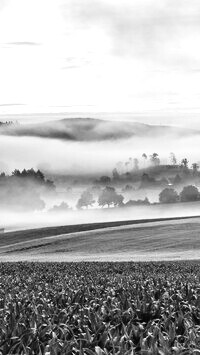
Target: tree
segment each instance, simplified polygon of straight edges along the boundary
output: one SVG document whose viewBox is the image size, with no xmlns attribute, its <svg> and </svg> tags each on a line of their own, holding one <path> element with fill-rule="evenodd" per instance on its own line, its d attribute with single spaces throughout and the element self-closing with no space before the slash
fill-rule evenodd
<svg viewBox="0 0 200 355">
<path fill-rule="evenodd" d="M 163 189 L 159 195 L 159 202 L 162 203 L 173 203 L 178 202 L 179 197 L 176 191 L 172 188 L 165 188 L 164 191 Z"/>
<path fill-rule="evenodd" d="M 143 153 L 142 156 L 144 159 L 145 160 L 147 160 L 147 156 L 146 153 Z"/>
<path fill-rule="evenodd" d="M 197 163 L 193 163 L 192 166 L 194 176 L 198 171 L 199 167 L 199 165 Z"/>
<path fill-rule="evenodd" d="M 186 159 L 188 158 L 184 158 L 183 160 L 182 158 L 181 164 L 184 168 L 188 168 L 188 163 L 190 162 Z"/>
<path fill-rule="evenodd" d="M 122 205 L 124 198 L 121 194 L 117 194 L 114 187 L 106 186 L 103 190 L 99 196 L 98 202 L 99 206 L 103 206 L 108 205 L 108 207 L 113 204 L 114 206 L 118 206 Z"/>
<path fill-rule="evenodd" d="M 118 172 L 117 168 L 114 168 L 112 172 L 113 178 L 115 180 L 117 180 L 121 177 L 120 176 Z"/>
<path fill-rule="evenodd" d="M 190 185 L 184 187 L 180 194 L 180 198 L 181 202 L 183 202 L 196 201 L 200 199 L 200 195 L 198 190 L 196 186 Z"/>
<path fill-rule="evenodd" d="M 134 169 L 137 170 L 139 169 L 139 162 L 137 158 L 134 158 L 133 162 L 134 166 Z"/>
<path fill-rule="evenodd" d="M 121 174 L 123 173 L 123 162 L 119 161 L 116 165 L 117 169 L 120 175 Z"/>
<path fill-rule="evenodd" d="M 135 206 L 136 206 L 150 205 L 150 203 L 147 197 L 143 200 L 139 199 L 140 200 L 130 200 L 127 202 L 126 202 L 124 206 L 130 207 Z"/>
<path fill-rule="evenodd" d="M 8 175 L 1 178 L 0 191 L 0 208 L 12 210 L 41 210 L 45 208 L 45 204 L 41 197 L 55 189 L 53 182 L 46 180 L 44 176 L 41 172 L 37 172 L 32 168 L 30 169 L 24 169 L 20 172 L 17 168 L 12 173 L 12 175 Z"/>
<path fill-rule="evenodd" d="M 151 177 L 146 173 L 143 173 L 142 178 L 141 176 L 141 181 L 140 188 L 144 188 L 156 186 L 156 182 L 155 178 Z"/>
<path fill-rule="evenodd" d="M 172 165 L 176 165 L 177 164 L 177 160 L 175 155 L 172 151 L 170 154 L 170 161 Z"/>
<path fill-rule="evenodd" d="M 147 156 L 145 152 L 144 154 L 143 152 L 142 157 L 144 160 L 144 168 L 146 165 Z"/>
<path fill-rule="evenodd" d="M 39 179 L 44 180 L 45 178 L 43 173 L 39 170 L 36 172 L 36 177 Z"/>
<path fill-rule="evenodd" d="M 77 203 L 76 207 L 79 209 L 83 208 L 84 207 L 89 208 L 87 207 L 92 206 L 95 201 L 93 198 L 93 197 L 92 193 L 88 190 L 84 191 L 83 191 L 80 198 Z"/>
<path fill-rule="evenodd" d="M 130 169 L 131 171 L 134 166 L 132 157 L 129 157 L 129 161 Z"/>
<path fill-rule="evenodd" d="M 69 210 L 70 210 L 70 209 L 69 205 L 65 202 L 64 201 L 62 202 L 58 205 L 54 205 L 53 207 L 49 209 L 49 212 L 57 212 L 55 213 L 60 212 L 65 212 Z"/>
<path fill-rule="evenodd" d="M 12 176 L 15 176 L 20 177 L 21 173 L 20 174 L 20 170 L 16 169 L 12 172 Z"/>
<path fill-rule="evenodd" d="M 111 178 L 108 176 L 101 176 L 99 180 L 100 183 L 103 184 L 107 184 L 111 182 Z"/>
<path fill-rule="evenodd" d="M 150 160 L 153 164 L 154 165 L 156 166 L 160 164 L 160 160 L 159 157 L 157 153 L 152 153 L 154 154 L 150 155 Z"/>
<path fill-rule="evenodd" d="M 126 161 L 128 162 L 125 162 L 125 171 L 128 172 L 129 170 L 130 161 Z"/>
</svg>

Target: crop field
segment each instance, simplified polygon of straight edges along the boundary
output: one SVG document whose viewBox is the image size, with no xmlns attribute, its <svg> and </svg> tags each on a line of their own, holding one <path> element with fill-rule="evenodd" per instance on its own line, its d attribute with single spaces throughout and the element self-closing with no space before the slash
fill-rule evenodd
<svg viewBox="0 0 200 355">
<path fill-rule="evenodd" d="M 63 354 L 74 355 L 132 355 L 136 354 L 149 355 L 179 355 L 200 354 L 200 263 L 194 261 L 180 262 L 163 262 L 135 263 L 131 262 L 117 263 L 106 262 L 102 263 L 93 262 L 71 263 L 0 263 L 0 355 L 14 354 L 59 355 Z"/>
</svg>

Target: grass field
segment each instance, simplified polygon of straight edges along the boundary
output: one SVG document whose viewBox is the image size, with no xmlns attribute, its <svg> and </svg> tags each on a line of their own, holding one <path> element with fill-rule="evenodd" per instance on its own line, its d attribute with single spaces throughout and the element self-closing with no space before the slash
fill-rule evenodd
<svg viewBox="0 0 200 355">
<path fill-rule="evenodd" d="M 40 261 L 127 261 L 167 260 L 200 259 L 200 218 L 196 218 L 159 220 L 149 221 L 145 220 L 141 221 L 135 221 L 103 223 L 90 224 L 37 229 L 5 233 L 0 235 L 0 261 L 21 261 L 25 260 Z"/>
</svg>

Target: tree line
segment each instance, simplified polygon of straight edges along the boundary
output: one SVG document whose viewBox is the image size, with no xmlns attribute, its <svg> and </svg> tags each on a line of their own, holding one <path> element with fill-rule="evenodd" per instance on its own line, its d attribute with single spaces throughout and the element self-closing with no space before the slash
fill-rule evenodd
<svg viewBox="0 0 200 355">
<path fill-rule="evenodd" d="M 45 177 L 43 173 L 39 170 L 35 170 L 33 169 L 23 169 L 22 171 L 15 169 L 10 175 L 6 175 L 4 172 L 0 174 L 0 208 L 12 210 L 12 209 L 23 210 L 41 210 L 45 208 L 45 204 L 42 198 L 43 195 L 48 194 L 55 191 L 55 186 L 53 182 Z"/>
<path fill-rule="evenodd" d="M 162 203 L 170 203 L 185 202 L 200 201 L 200 193 L 197 187 L 193 185 L 187 185 L 189 186 L 185 186 L 179 194 L 178 193 L 175 189 L 171 188 L 166 188 L 160 192 L 159 197 L 159 202 Z"/>
<path fill-rule="evenodd" d="M 99 207 L 124 207 L 143 206 L 147 206 L 152 204 L 155 205 L 156 203 L 151 203 L 147 197 L 143 199 L 133 200 L 129 200 L 126 202 L 124 202 L 124 195 L 117 193 L 115 188 L 110 186 L 106 186 L 99 194 L 99 195 L 96 201 L 90 189 L 86 189 L 81 195 L 77 202 L 76 207 L 78 209 L 86 209 L 90 207 L 94 207 L 94 204 L 97 203 Z M 185 186 L 179 194 L 175 189 L 171 188 L 166 188 L 161 191 L 159 195 L 159 201 L 158 203 L 163 204 L 183 202 L 189 202 L 200 201 L 200 193 L 197 187 L 193 185 Z M 62 202 L 60 205 L 56 205 L 49 211 L 56 212 L 63 211 L 71 209 L 66 202 Z"/>
</svg>

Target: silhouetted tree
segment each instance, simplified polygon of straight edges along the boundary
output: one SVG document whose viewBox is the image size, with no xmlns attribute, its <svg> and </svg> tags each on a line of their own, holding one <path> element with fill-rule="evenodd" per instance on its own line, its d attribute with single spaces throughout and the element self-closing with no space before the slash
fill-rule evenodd
<svg viewBox="0 0 200 355">
<path fill-rule="evenodd" d="M 92 193 L 88 190 L 87 190 L 83 192 L 82 192 L 81 196 L 77 203 L 76 207 L 79 209 L 83 208 L 84 207 L 88 208 L 88 207 L 93 205 L 95 201 L 93 198 L 93 197 Z"/>
<path fill-rule="evenodd" d="M 43 173 L 39 170 L 36 172 L 37 179 L 38 178 L 42 180 L 46 179 L 45 178 Z"/>
<path fill-rule="evenodd" d="M 130 161 L 126 161 L 128 162 L 125 162 L 125 171 L 128 172 L 129 171 Z"/>
<path fill-rule="evenodd" d="M 120 176 L 118 172 L 117 168 L 114 168 L 112 172 L 113 178 L 115 180 L 119 180 Z"/>
<path fill-rule="evenodd" d="M 101 176 L 99 180 L 97 181 L 102 184 L 107 184 L 111 182 L 111 178 L 108 176 Z"/>
<path fill-rule="evenodd" d="M 173 203 L 178 202 L 179 198 L 179 197 L 176 191 L 172 188 L 165 188 L 159 195 L 159 202 L 162 203 Z"/>
<path fill-rule="evenodd" d="M 193 163 L 192 166 L 194 176 L 198 171 L 199 167 L 199 165 L 197 163 Z"/>
<path fill-rule="evenodd" d="M 123 164 L 120 160 L 116 165 L 117 169 L 120 175 L 121 174 L 123 173 Z"/>
<path fill-rule="evenodd" d="M 20 177 L 21 175 L 20 171 L 17 169 L 16 169 L 12 172 L 12 176 L 15 176 Z"/>
<path fill-rule="evenodd" d="M 20 170 L 16 169 L 12 172 L 12 176 L 23 178 L 30 178 L 39 180 L 44 181 L 45 179 L 45 177 L 43 173 L 39 170 L 35 171 L 32 167 L 31 169 L 23 169 L 21 173 Z"/>
<path fill-rule="evenodd" d="M 189 185 L 184 187 L 180 194 L 180 198 L 181 202 L 183 202 L 196 201 L 200 199 L 199 191 L 198 191 L 197 187 L 192 185 Z"/>
<path fill-rule="evenodd" d="M 146 173 L 145 173 L 142 175 L 140 188 L 152 187 L 156 185 L 156 181 L 155 178 L 151 177 Z"/>
<path fill-rule="evenodd" d="M 147 160 L 147 156 L 146 153 L 143 153 L 142 156 L 145 160 Z"/>
<path fill-rule="evenodd" d="M 182 158 L 181 164 L 184 168 L 188 168 L 188 163 L 190 162 L 186 159 L 188 158 L 184 158 L 183 160 Z"/>
<path fill-rule="evenodd" d="M 113 204 L 114 206 L 118 206 L 122 205 L 124 198 L 121 194 L 117 194 L 115 190 L 115 188 L 108 186 L 106 187 L 105 187 L 99 196 L 98 202 L 99 206 L 103 206 L 108 205 L 108 207 Z"/>
<path fill-rule="evenodd" d="M 0 208 L 8 208 L 11 210 L 42 210 L 45 206 L 44 202 L 41 197 L 55 189 L 54 183 L 48 179 L 46 180 L 44 176 L 41 172 L 37 172 L 32 168 L 27 170 L 23 169 L 21 172 L 17 169 L 14 170 L 11 175 L 8 175 L 1 178 L 0 191 Z"/>
<path fill-rule="evenodd" d="M 137 206 L 150 205 L 150 203 L 147 197 L 143 200 L 139 199 L 140 200 L 130 200 L 123 205 L 126 207 Z"/>
<path fill-rule="evenodd" d="M 172 151 L 170 154 L 170 161 L 172 165 L 176 165 L 177 164 L 177 160 L 175 155 Z"/>
<path fill-rule="evenodd" d="M 147 156 L 145 152 L 144 154 L 143 152 L 142 157 L 144 161 L 144 168 L 146 166 Z"/>
<path fill-rule="evenodd" d="M 140 169 L 139 168 L 139 160 L 136 158 L 134 158 L 133 163 L 133 168 L 136 170 Z"/>
<path fill-rule="evenodd" d="M 158 154 L 156 153 L 152 153 L 154 154 L 150 155 L 150 160 L 152 163 L 152 164 L 156 166 L 160 164 L 160 160 Z"/>
<path fill-rule="evenodd" d="M 54 213 L 61 212 L 65 212 L 71 209 L 67 203 L 63 201 L 64 202 L 62 202 L 58 205 L 54 205 L 53 207 L 49 209 L 49 212 L 56 212 Z"/>
</svg>

